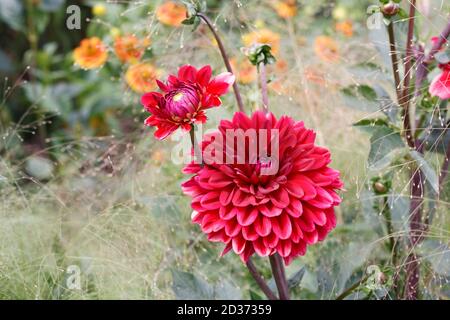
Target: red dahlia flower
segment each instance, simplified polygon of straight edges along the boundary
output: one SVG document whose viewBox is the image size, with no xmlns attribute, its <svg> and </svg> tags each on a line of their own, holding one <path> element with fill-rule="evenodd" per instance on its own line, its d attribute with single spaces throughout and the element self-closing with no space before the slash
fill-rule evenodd
<svg viewBox="0 0 450 320">
<path fill-rule="evenodd" d="M 442 73 L 435 77 L 431 83 L 429 89 L 429 91 L 432 96 L 436 96 L 443 100 L 450 99 L 450 63 L 442 64 L 438 67 L 442 70 Z M 440 37 L 432 37 L 431 41 L 434 46 L 438 44 Z M 448 41 L 445 39 L 439 49 L 440 51 L 444 50 L 444 44 Z"/>
<path fill-rule="evenodd" d="M 429 88 L 429 91 L 432 96 L 436 96 L 443 100 L 450 99 L 450 64 L 440 65 L 441 70 L 442 68 L 442 73 L 437 76 L 436 77 L 432 82 Z"/>
<path fill-rule="evenodd" d="M 191 123 L 203 123 L 207 120 L 204 110 L 221 104 L 220 96 L 226 93 L 231 85 L 234 83 L 235 77 L 230 72 L 223 73 L 212 79 L 211 78 L 212 72 L 211 67 L 207 65 L 198 70 L 194 67 L 189 65 L 183 65 L 178 72 L 178 76 L 170 75 L 166 84 L 158 80 L 157 83 L 163 94 L 156 92 L 149 92 L 142 96 L 141 101 L 147 111 L 152 115 L 146 119 L 145 124 L 149 126 L 156 126 L 155 138 L 163 139 L 180 127 L 185 130 L 191 130 Z"/>
<path fill-rule="evenodd" d="M 278 121 L 272 113 L 254 112 L 251 118 L 240 112 L 236 113 L 231 121 L 223 120 L 220 124 L 214 138 L 208 143 L 206 135 L 201 146 L 205 162 L 201 164 L 191 163 L 184 168 L 184 173 L 195 175 L 182 185 L 184 193 L 192 197 L 191 205 L 194 211 L 192 217 L 193 222 L 199 224 L 210 241 L 222 242 L 226 245 L 222 255 L 233 249 L 245 263 L 254 252 L 261 256 L 268 256 L 278 252 L 288 265 L 295 257 L 305 254 L 307 246 L 323 240 L 336 224 L 334 208 L 342 201 L 335 190 L 342 188 L 343 184 L 339 177 L 339 172 L 328 167 L 330 160 L 330 152 L 326 149 L 315 145 L 315 132 L 305 128 L 303 122 L 296 122 L 288 116 L 283 116 Z M 258 139 L 266 140 L 266 148 L 271 150 L 271 144 L 277 143 L 278 151 L 278 169 L 270 175 L 261 175 L 263 166 L 271 166 L 266 157 L 252 157 L 247 152 L 244 164 L 213 162 L 208 161 L 207 151 L 212 143 L 222 139 L 226 141 L 226 131 L 245 132 L 253 128 L 257 133 Z M 227 157 L 231 151 L 236 154 L 237 144 L 233 147 L 226 146 L 222 149 Z M 266 132 L 277 130 L 278 141 Z M 217 159 L 218 154 L 216 150 L 213 158 Z M 261 129 L 266 129 L 264 135 Z"/>
</svg>

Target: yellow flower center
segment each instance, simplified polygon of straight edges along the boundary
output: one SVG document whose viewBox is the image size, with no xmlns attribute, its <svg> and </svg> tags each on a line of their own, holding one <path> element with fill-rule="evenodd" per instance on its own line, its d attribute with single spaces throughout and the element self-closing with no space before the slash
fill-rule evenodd
<svg viewBox="0 0 450 320">
<path fill-rule="evenodd" d="M 183 97 L 183 93 L 179 92 L 181 93 L 177 93 L 173 98 L 173 101 L 177 102 L 180 101 Z"/>
</svg>

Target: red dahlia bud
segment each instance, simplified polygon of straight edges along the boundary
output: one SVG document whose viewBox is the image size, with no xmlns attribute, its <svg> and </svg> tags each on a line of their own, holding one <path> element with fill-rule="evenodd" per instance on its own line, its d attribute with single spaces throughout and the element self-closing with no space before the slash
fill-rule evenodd
<svg viewBox="0 0 450 320">
<path fill-rule="evenodd" d="M 390 2 L 382 7 L 382 13 L 388 16 L 392 16 L 396 15 L 399 11 L 400 9 L 400 5 L 391 1 Z"/>
</svg>

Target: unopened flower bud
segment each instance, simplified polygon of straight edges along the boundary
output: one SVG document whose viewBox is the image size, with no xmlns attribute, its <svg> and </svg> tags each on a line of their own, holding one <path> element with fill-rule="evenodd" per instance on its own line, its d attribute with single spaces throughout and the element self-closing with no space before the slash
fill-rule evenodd
<svg viewBox="0 0 450 320">
<path fill-rule="evenodd" d="M 387 16 L 393 16 L 397 14 L 400 10 L 400 5 L 391 1 L 390 2 L 383 6 L 382 9 L 382 13 Z"/>
<path fill-rule="evenodd" d="M 386 187 L 383 183 L 379 182 L 375 182 L 374 184 L 374 188 L 377 193 L 385 193 L 387 192 L 387 188 Z"/>
</svg>

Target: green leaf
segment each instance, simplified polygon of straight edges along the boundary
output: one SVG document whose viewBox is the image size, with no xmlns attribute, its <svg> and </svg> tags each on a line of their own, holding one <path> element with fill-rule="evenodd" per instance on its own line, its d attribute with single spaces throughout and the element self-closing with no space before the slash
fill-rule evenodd
<svg viewBox="0 0 450 320">
<path fill-rule="evenodd" d="M 411 151 L 410 153 L 412 158 L 416 161 L 421 171 L 425 177 L 428 183 L 433 189 L 435 193 L 439 193 L 439 179 L 435 171 L 431 166 L 423 157 L 419 152 L 415 151 Z"/>
<path fill-rule="evenodd" d="M 229 281 L 225 279 L 214 285 L 214 297 L 215 299 L 224 300 L 238 300 L 242 298 L 242 296 L 240 290 Z"/>
<path fill-rule="evenodd" d="M 358 121 L 353 124 L 354 127 L 358 127 L 362 130 L 371 133 L 379 127 L 389 127 L 389 123 L 385 119 L 379 118 L 375 118 L 373 119 L 363 119 Z"/>
<path fill-rule="evenodd" d="M 426 239 L 420 247 L 419 251 L 422 256 L 432 264 L 433 271 L 443 276 L 450 277 L 450 249 L 447 244 L 439 242 L 435 240 Z"/>
<path fill-rule="evenodd" d="M 175 270 L 171 270 L 173 282 L 172 287 L 177 299 L 186 300 L 210 300 L 214 298 L 214 288 L 204 280 L 191 273 Z"/>
<path fill-rule="evenodd" d="M 302 281 L 303 278 L 306 270 L 304 266 L 302 267 L 288 279 L 288 284 L 289 288 L 293 288 L 299 286 Z"/>
<path fill-rule="evenodd" d="M 373 134 L 370 140 L 370 149 L 368 161 L 370 170 L 379 170 L 383 169 L 392 163 L 395 158 L 406 150 L 405 145 L 402 140 L 400 134 L 393 129 L 388 127 L 381 126 L 376 129 Z"/>
<path fill-rule="evenodd" d="M 264 300 L 264 298 L 260 295 L 254 291 L 250 289 L 249 291 L 250 299 L 253 300 Z"/>
<path fill-rule="evenodd" d="M 377 99 L 377 95 L 374 89 L 367 85 L 351 85 L 341 90 L 345 105 L 362 111 L 373 112 L 379 111 L 380 108 Z"/>
<path fill-rule="evenodd" d="M 4 21 L 7 24 L 13 29 L 19 31 L 23 30 L 23 5 L 21 0 L 0 0 L 0 20 Z"/>
</svg>

